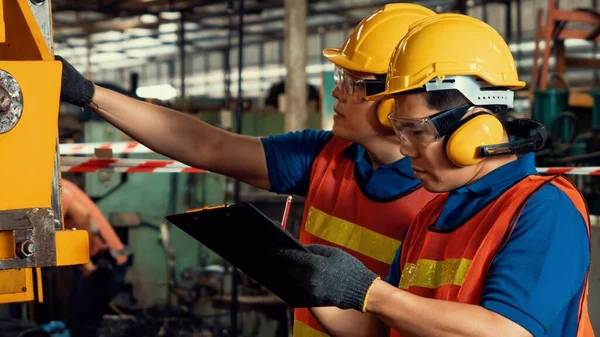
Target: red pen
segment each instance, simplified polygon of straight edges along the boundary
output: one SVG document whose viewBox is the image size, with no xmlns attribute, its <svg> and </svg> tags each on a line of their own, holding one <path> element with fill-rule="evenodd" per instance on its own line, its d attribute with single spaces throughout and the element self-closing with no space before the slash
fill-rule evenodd
<svg viewBox="0 0 600 337">
<path fill-rule="evenodd" d="M 286 224 L 289 213 L 290 206 L 291 204 L 292 196 L 288 196 L 287 199 L 286 203 L 282 220 L 281 224 L 283 229 L 286 229 Z"/>
</svg>

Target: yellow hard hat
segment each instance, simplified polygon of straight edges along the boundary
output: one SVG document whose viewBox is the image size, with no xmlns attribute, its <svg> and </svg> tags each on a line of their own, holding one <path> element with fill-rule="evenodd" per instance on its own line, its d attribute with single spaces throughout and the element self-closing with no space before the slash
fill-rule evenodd
<svg viewBox="0 0 600 337">
<path fill-rule="evenodd" d="M 331 62 L 343 68 L 355 71 L 377 74 L 386 74 L 391 56 L 398 43 L 407 32 L 410 25 L 415 22 L 436 14 L 432 10 L 419 5 L 403 3 L 387 4 L 383 8 L 373 12 L 361 21 L 353 31 L 348 39 L 344 43 L 341 48 L 328 48 L 323 50 L 323 55 Z"/>
<path fill-rule="evenodd" d="M 440 14 L 419 21 L 410 26 L 409 31 L 397 46 L 391 58 L 386 79 L 386 91 L 367 97 L 368 100 L 376 100 L 387 99 L 390 95 L 415 89 L 426 87 L 430 81 L 439 82 L 451 82 L 446 78 L 455 76 L 460 77 L 468 76 L 474 78 L 473 84 L 477 78 L 485 81 L 478 86 L 506 87 L 513 90 L 523 88 L 526 83 L 519 80 L 515 62 L 512 54 L 506 42 L 493 28 L 478 19 L 459 14 Z"/>
</svg>

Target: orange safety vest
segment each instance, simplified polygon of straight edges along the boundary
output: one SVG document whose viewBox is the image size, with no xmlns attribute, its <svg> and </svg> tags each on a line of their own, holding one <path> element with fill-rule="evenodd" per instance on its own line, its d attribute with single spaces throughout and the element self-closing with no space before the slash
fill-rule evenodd
<svg viewBox="0 0 600 337">
<path fill-rule="evenodd" d="M 351 143 L 334 137 L 326 144 L 313 163 L 309 189 L 305 204 L 300 240 L 304 244 L 322 244 L 340 248 L 357 258 L 378 275 L 385 277 L 403 236 L 411 221 L 417 214 L 435 195 L 423 189 L 420 184 L 393 200 L 379 201 L 372 201 L 364 195 L 354 177 L 355 162 L 345 156 L 344 151 Z M 295 309 L 294 337 L 304 337 L 327 336 L 315 319 L 306 308 Z"/>
<path fill-rule="evenodd" d="M 448 194 L 440 195 L 434 199 L 415 221 L 408 231 L 403 245 L 400 263 L 401 277 L 399 288 L 422 297 L 476 305 L 480 305 L 481 298 L 487 271 L 492 261 L 507 242 L 516 224 L 525 205 L 531 196 L 546 184 L 553 184 L 567 195 L 585 220 L 589 238 L 590 234 L 589 214 L 585 201 L 577 189 L 565 177 L 530 175 L 514 185 L 460 227 L 451 231 L 435 230 L 430 227 L 438 218 L 448 198 Z M 586 274 L 585 285 L 580 301 L 578 337 L 589 337 L 594 336 L 587 309 L 587 286 L 588 278 Z M 392 330 L 389 337 L 402 337 L 399 332 Z"/>
</svg>

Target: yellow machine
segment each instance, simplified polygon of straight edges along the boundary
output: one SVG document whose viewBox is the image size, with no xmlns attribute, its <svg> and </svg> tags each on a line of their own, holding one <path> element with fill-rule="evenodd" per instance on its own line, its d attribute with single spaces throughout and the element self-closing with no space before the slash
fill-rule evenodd
<svg viewBox="0 0 600 337">
<path fill-rule="evenodd" d="M 0 0 L 0 151 L 3 159 L 0 168 L 0 267 L 0 303 L 21 302 L 41 302 L 43 298 L 40 273 L 42 267 L 82 264 L 89 262 L 89 244 L 87 231 L 81 230 L 64 230 L 60 190 L 60 168 L 58 148 L 58 115 L 60 99 L 61 63 L 54 60 L 51 6 L 50 0 Z"/>
</svg>

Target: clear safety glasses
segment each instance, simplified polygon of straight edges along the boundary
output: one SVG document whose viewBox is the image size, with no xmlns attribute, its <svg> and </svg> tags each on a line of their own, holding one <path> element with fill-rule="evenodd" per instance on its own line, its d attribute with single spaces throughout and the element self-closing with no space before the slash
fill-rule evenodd
<svg viewBox="0 0 600 337">
<path fill-rule="evenodd" d="M 334 79 L 336 88 L 340 89 L 343 95 L 344 99 L 351 103 L 359 103 L 363 101 L 366 96 L 377 94 L 385 90 L 385 80 L 367 80 L 358 78 L 350 74 L 343 69 L 336 66 L 334 69 Z"/>
<path fill-rule="evenodd" d="M 406 141 L 415 146 L 425 147 L 445 136 L 452 127 L 465 116 L 465 114 L 475 107 L 471 105 L 466 105 L 437 113 L 426 118 L 404 118 L 396 117 L 396 112 L 392 113 L 388 117 L 395 133 L 401 140 Z"/>
</svg>

